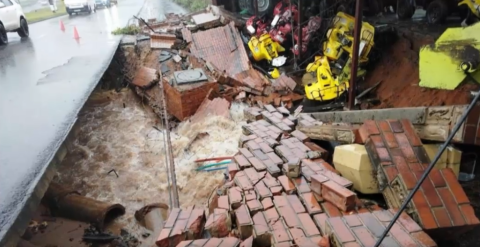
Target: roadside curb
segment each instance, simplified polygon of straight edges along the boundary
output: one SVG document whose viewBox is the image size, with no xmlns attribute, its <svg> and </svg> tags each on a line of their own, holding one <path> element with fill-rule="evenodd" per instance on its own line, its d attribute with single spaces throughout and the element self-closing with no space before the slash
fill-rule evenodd
<svg viewBox="0 0 480 247">
<path fill-rule="evenodd" d="M 44 19 L 33 21 L 29 21 L 27 18 L 27 22 L 29 25 L 32 24 L 48 20 L 59 17 L 61 17 L 69 14 L 65 13 L 63 14 L 61 14 L 50 17 Z"/>
</svg>

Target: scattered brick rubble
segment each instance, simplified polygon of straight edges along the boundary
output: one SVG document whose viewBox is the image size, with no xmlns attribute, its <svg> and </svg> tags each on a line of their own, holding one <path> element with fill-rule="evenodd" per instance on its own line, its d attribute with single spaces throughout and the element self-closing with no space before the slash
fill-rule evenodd
<svg viewBox="0 0 480 247">
<path fill-rule="evenodd" d="M 175 209 L 168 219 L 166 229 L 160 235 L 157 244 L 168 243 L 172 246 L 211 246 L 209 241 L 213 241 L 214 246 L 295 246 L 372 247 L 393 217 L 401 196 L 405 196 L 408 190 L 428 162 L 421 144 L 408 121 L 367 121 L 359 131 L 360 141 L 364 139 L 373 165 L 384 173 L 382 190 L 391 210 L 385 210 L 376 205 L 364 204 L 352 189 L 352 182 L 342 176 L 325 160 L 329 153 L 310 141 L 309 137 L 295 129 L 298 122 L 317 124 L 315 120 L 307 116 L 295 117 L 283 108 L 266 105 L 262 108 L 252 107 L 245 110 L 249 123 L 243 126 L 243 135 L 239 142 L 239 151 L 228 166 L 228 181 L 214 192 L 209 201 L 206 224 L 193 228 L 186 223 L 172 223 L 180 220 L 180 209 Z M 471 229 L 478 221 L 463 191 L 449 168 L 434 171 L 428 181 L 416 195 L 410 208 L 402 214 L 383 242 L 383 246 L 437 246 L 427 233 L 433 234 L 432 230 L 444 230 L 450 233 Z M 395 176 L 389 177 L 393 173 L 385 173 L 384 169 L 397 169 Z M 202 230 L 205 239 L 196 239 Z"/>
</svg>

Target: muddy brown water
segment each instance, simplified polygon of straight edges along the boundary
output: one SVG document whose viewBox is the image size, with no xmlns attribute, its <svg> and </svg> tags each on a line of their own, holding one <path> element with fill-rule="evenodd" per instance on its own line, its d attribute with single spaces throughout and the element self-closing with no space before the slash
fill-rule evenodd
<svg viewBox="0 0 480 247">
<path fill-rule="evenodd" d="M 59 168 L 56 181 L 70 186 L 87 196 L 100 200 L 115 203 L 120 203 L 126 207 L 126 215 L 116 220 L 115 224 L 138 236 L 145 231 L 135 220 L 133 212 L 148 204 L 159 202 L 169 204 L 169 199 L 165 160 L 164 140 L 163 133 L 153 128 L 154 125 L 158 126 L 158 119 L 147 106 L 141 104 L 131 90 L 126 89 L 118 93 L 110 91 L 94 93 L 79 117 L 78 123 L 74 129 L 76 137 L 69 145 L 69 152 Z M 194 161 L 198 159 L 223 156 L 233 156 L 237 151 L 243 117 L 244 106 L 234 104 L 231 108 L 232 119 L 212 117 L 193 125 L 187 122 L 181 124 L 171 134 L 174 153 L 180 201 L 183 208 L 193 205 L 204 206 L 210 193 L 223 179 L 223 171 L 209 172 L 196 172 L 195 168 L 199 166 Z M 196 133 L 208 132 L 208 136 L 198 139 L 186 151 L 185 148 Z M 114 168 L 119 177 L 112 173 L 108 174 Z"/>
</svg>

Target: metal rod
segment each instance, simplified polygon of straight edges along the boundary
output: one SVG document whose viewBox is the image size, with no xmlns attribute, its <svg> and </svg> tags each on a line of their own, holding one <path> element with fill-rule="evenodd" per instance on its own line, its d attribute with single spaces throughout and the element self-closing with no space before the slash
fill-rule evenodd
<svg viewBox="0 0 480 247">
<path fill-rule="evenodd" d="M 349 89 L 348 109 L 351 110 L 354 108 L 355 98 L 355 92 L 358 68 L 359 47 L 362 25 L 362 14 L 363 0 L 356 0 L 355 22 L 354 27 L 354 32 L 353 51 L 351 65 L 351 75 Z"/>
<path fill-rule="evenodd" d="M 254 0 L 254 10 L 255 16 L 259 17 L 258 16 L 258 13 L 259 15 L 258 10 L 258 0 Z"/>
<path fill-rule="evenodd" d="M 169 161 L 168 166 L 169 164 L 169 175 L 171 178 L 172 183 L 173 203 L 173 208 L 179 208 L 179 198 L 176 179 L 175 166 L 174 158 L 172 148 L 168 118 L 166 117 L 168 116 L 167 109 L 167 104 L 163 88 L 163 76 L 160 72 L 160 79 L 159 83 L 161 91 L 160 94 L 161 94 L 163 110 L 164 125 L 165 127 L 166 138 L 167 148 L 166 153 L 168 157 Z"/>
<path fill-rule="evenodd" d="M 418 190 L 433 168 L 447 147 L 447 146 L 451 141 L 462 125 L 466 120 L 469 114 L 475 106 L 477 102 L 480 98 L 480 93 L 475 96 L 475 97 L 466 110 L 462 115 L 460 119 L 456 124 L 449 136 L 435 156 L 433 160 L 432 160 L 420 179 L 417 183 L 413 189 L 408 195 L 398 211 L 394 216 L 392 220 L 376 243 L 374 247 L 379 247 L 386 236 L 392 227 L 398 219 L 400 215 L 405 209 L 409 202 L 412 200 L 413 196 Z"/>
<path fill-rule="evenodd" d="M 302 56 L 303 41 L 302 28 L 301 23 L 303 23 L 303 5 L 302 0 L 298 0 L 298 13 L 299 17 L 297 25 L 298 25 L 298 58 L 297 56 L 298 61 L 300 61 Z M 292 19 L 294 16 L 293 11 L 292 13 Z M 292 6 L 292 3 L 291 4 Z M 292 27 L 293 29 L 293 26 Z"/>
</svg>

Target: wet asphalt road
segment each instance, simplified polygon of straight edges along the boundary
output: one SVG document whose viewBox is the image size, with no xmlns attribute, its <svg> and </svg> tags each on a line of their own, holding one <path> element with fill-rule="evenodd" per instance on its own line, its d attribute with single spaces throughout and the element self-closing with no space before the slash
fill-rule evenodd
<svg viewBox="0 0 480 247">
<path fill-rule="evenodd" d="M 16 33 L 9 33 L 9 44 L 0 48 L 0 246 L 6 246 L 6 239 L 11 237 L 11 227 L 18 229 L 23 224 L 16 221 L 30 198 L 34 197 L 35 190 L 52 159 L 76 120 L 76 116 L 108 66 L 119 43 L 121 37 L 111 35 L 111 31 L 118 27 L 124 27 L 131 17 L 138 14 L 141 9 L 141 16 L 145 18 L 162 17 L 164 12 L 179 12 L 184 11 L 177 6 L 162 0 L 147 0 L 145 5 L 143 0 L 119 0 L 119 4 L 108 9 L 99 10 L 91 15 L 65 16 L 48 20 L 30 25 L 30 40 L 20 40 Z M 81 40 L 75 41 L 73 31 L 74 26 L 78 31 Z M 66 32 L 60 31 L 60 19 L 65 24 Z"/>
</svg>

